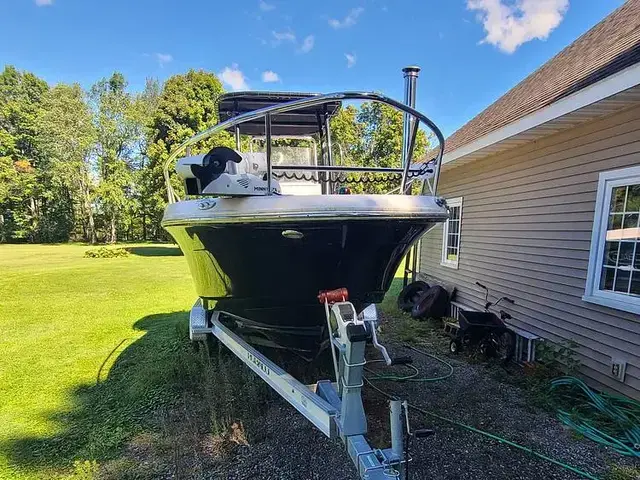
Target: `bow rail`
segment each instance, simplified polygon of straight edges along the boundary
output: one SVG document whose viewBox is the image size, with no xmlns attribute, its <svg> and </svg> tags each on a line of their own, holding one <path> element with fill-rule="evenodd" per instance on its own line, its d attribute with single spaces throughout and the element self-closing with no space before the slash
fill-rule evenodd
<svg viewBox="0 0 640 480">
<path fill-rule="evenodd" d="M 274 170 L 313 170 L 319 172 L 361 172 L 392 173 L 401 174 L 400 193 L 406 193 L 410 176 L 420 176 L 422 168 L 411 168 L 411 159 L 420 122 L 427 126 L 434 134 L 439 144 L 438 152 L 434 160 L 432 182 L 425 181 L 432 195 L 436 194 L 444 147 L 444 138 L 442 132 L 429 118 L 410 106 L 378 93 L 368 92 L 337 92 L 308 97 L 266 107 L 240 114 L 216 125 L 193 136 L 181 144 L 170 154 L 163 167 L 163 172 L 167 190 L 169 203 L 174 203 L 180 200 L 174 190 L 170 180 L 169 168 L 176 159 L 191 146 L 212 136 L 219 132 L 231 129 L 245 122 L 252 121 L 264 117 L 265 123 L 265 136 L 267 144 L 267 181 L 269 185 Z M 297 165 L 283 165 L 273 166 L 271 160 L 271 120 L 273 116 L 307 107 L 320 106 L 327 103 L 347 100 L 359 100 L 376 102 L 389 105 L 412 117 L 418 121 L 413 121 L 411 126 L 409 147 L 407 152 L 403 151 L 403 164 L 401 168 L 370 167 L 319 165 L 309 167 Z M 331 149 L 330 136 L 328 135 L 328 149 Z"/>
</svg>

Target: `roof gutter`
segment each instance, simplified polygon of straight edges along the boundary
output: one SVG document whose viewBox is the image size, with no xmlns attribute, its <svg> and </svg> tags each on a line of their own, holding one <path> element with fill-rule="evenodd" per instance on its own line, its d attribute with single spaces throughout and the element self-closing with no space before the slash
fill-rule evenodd
<svg viewBox="0 0 640 480">
<path fill-rule="evenodd" d="M 612 75 L 577 92 L 528 115 L 516 121 L 506 125 L 450 152 L 445 153 L 443 157 L 443 165 L 450 164 L 466 156 L 482 149 L 499 143 L 509 138 L 580 109 L 640 84 L 640 62 Z"/>
</svg>

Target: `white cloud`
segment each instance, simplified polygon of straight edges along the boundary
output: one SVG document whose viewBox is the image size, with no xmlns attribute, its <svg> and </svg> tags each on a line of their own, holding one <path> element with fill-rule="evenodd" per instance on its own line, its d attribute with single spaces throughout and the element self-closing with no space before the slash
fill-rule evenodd
<svg viewBox="0 0 640 480">
<path fill-rule="evenodd" d="M 218 75 L 224 84 L 229 86 L 233 91 L 244 90 L 248 90 L 249 88 L 244 75 L 239 69 L 237 64 L 232 64 L 232 67 L 225 67 Z"/>
<path fill-rule="evenodd" d="M 311 51 L 313 49 L 315 42 L 314 36 L 313 35 L 309 35 L 304 38 L 304 39 L 299 49 L 299 52 L 303 53 L 307 53 Z"/>
<path fill-rule="evenodd" d="M 160 67 L 164 67 L 164 65 L 173 61 L 173 58 L 171 54 L 159 53 L 155 53 L 154 56 L 158 62 L 160 66 Z"/>
<path fill-rule="evenodd" d="M 353 8 L 342 20 L 331 18 L 328 22 L 331 27 L 335 29 L 346 28 L 355 25 L 359 16 L 364 12 L 364 7 Z"/>
<path fill-rule="evenodd" d="M 272 31 L 272 35 L 273 39 L 271 43 L 273 47 L 277 47 L 279 45 L 284 42 L 292 43 L 298 45 L 297 51 L 300 53 L 307 53 L 311 51 L 314 47 L 315 39 L 313 35 L 309 35 L 304 38 L 301 42 L 297 42 L 297 38 L 295 34 L 291 29 L 290 30 L 280 32 L 276 31 Z"/>
<path fill-rule="evenodd" d="M 41 6 L 49 6 L 53 5 L 53 0 L 35 0 L 35 4 L 40 7 Z"/>
<path fill-rule="evenodd" d="M 267 83 L 280 82 L 281 80 L 278 74 L 277 73 L 270 70 L 269 70 L 262 72 L 262 82 Z"/>
<path fill-rule="evenodd" d="M 533 39 L 545 40 L 554 29 L 561 23 L 569 5 L 569 0 L 518 0 L 512 4 L 507 4 L 505 0 L 467 0 L 467 6 L 468 10 L 478 10 L 478 19 L 482 22 L 487 35 L 480 43 L 488 43 L 507 53 L 513 53 L 521 45 Z"/>
<path fill-rule="evenodd" d="M 274 39 L 272 43 L 275 47 L 276 46 L 283 42 L 295 42 L 296 38 L 295 34 L 291 31 L 286 31 L 282 32 L 272 31 L 272 35 Z"/>
<path fill-rule="evenodd" d="M 351 68 L 352 67 L 356 64 L 357 58 L 355 54 L 356 53 L 345 53 L 345 56 L 347 60 L 347 68 Z"/>
<path fill-rule="evenodd" d="M 270 4 L 263 0 L 260 0 L 259 5 L 260 10 L 265 12 L 270 11 L 275 9 L 275 6 L 272 4 Z"/>
</svg>

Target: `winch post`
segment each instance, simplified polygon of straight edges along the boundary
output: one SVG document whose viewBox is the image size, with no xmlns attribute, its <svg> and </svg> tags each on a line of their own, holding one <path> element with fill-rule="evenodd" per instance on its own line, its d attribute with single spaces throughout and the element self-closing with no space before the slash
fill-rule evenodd
<svg viewBox="0 0 640 480">
<path fill-rule="evenodd" d="M 367 334 L 363 325 L 351 323 L 346 325 L 344 343 L 338 346 L 341 352 L 339 364 L 339 382 L 338 386 L 342 401 L 341 415 L 342 423 L 342 434 L 348 436 L 367 433 L 367 423 L 361 393 L 363 382 L 363 367 L 365 363 L 365 350 Z M 348 302 L 333 305 L 333 309 L 346 311 L 351 319 L 356 318 L 356 313 L 352 304 Z"/>
</svg>

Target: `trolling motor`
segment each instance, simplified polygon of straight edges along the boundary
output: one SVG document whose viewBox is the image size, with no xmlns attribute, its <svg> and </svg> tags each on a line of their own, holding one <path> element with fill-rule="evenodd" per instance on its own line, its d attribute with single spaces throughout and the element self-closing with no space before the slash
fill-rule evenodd
<svg viewBox="0 0 640 480">
<path fill-rule="evenodd" d="M 262 153 L 239 153 L 229 147 L 215 147 L 206 154 L 185 157 L 178 160 L 176 168 L 177 173 L 183 178 L 185 185 L 185 190 L 188 195 L 250 196 L 268 195 L 266 173 L 261 176 L 250 172 L 254 170 L 253 165 L 259 165 L 263 162 L 258 157 L 266 155 Z M 272 179 L 271 188 L 273 194 L 281 194 L 280 185 L 276 179 Z"/>
</svg>

